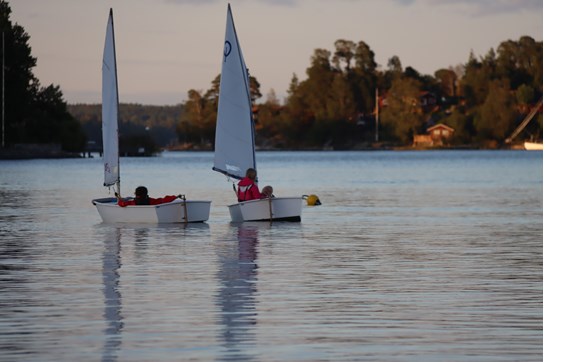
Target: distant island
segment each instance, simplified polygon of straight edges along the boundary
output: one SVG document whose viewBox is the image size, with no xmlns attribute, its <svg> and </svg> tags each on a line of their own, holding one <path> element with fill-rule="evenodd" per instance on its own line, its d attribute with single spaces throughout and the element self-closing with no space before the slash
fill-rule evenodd
<svg viewBox="0 0 580 362">
<path fill-rule="evenodd" d="M 289 85 L 288 96 L 283 102 L 279 101 L 272 90 L 263 98 L 258 80 L 250 76 L 257 147 L 263 150 L 434 149 L 489 149 L 522 147 L 524 139 L 542 140 L 543 131 L 542 112 L 541 107 L 523 131 L 507 145 L 506 140 L 542 98 L 543 80 L 542 43 L 523 36 L 519 41 L 506 41 L 480 59 L 471 54 L 466 64 L 449 69 L 440 69 L 432 76 L 420 74 L 411 67 L 403 68 L 397 56 L 389 58 L 387 70 L 381 72 L 374 60 L 374 52 L 363 42 L 356 43 L 343 40 L 335 41 L 335 52 L 316 48 L 307 72 L 308 78 L 300 82 L 295 75 Z M 127 136 L 150 137 L 158 148 L 173 150 L 213 150 L 220 76 L 218 74 L 207 92 L 190 89 L 186 103 L 173 106 L 152 106 L 133 104 L 120 104 L 121 133 Z M 69 111 L 79 120 L 90 139 L 98 140 L 100 136 L 100 105 L 77 104 L 68 106 Z"/>
<path fill-rule="evenodd" d="M 432 75 L 421 74 L 411 66 L 404 67 L 398 56 L 392 55 L 383 67 L 376 62 L 374 52 L 364 41 L 336 40 L 333 51 L 315 48 L 303 81 L 294 76 L 289 81 L 287 97 L 280 101 L 272 89 L 263 97 L 259 81 L 250 75 L 251 96 L 254 103 L 255 138 L 258 149 L 267 150 L 446 149 L 490 149 L 519 147 L 525 140 L 541 141 L 543 137 L 542 108 L 537 106 L 543 97 L 543 43 L 523 35 L 519 40 L 506 40 L 483 56 L 476 57 L 471 51 L 466 63 L 439 69 Z M 97 104 L 67 104 L 58 85 L 41 86 L 32 71 L 37 64 L 29 44 L 29 37 L 22 27 L 10 22 L 10 8 L 7 1 L 0 0 L 0 18 L 4 33 L 4 50 L 2 54 L 5 64 L 2 80 L 5 84 L 5 97 L 1 158 L 79 157 L 88 151 L 95 152 L 102 148 L 101 129 L 101 106 Z M 161 106 L 130 104 L 120 104 L 120 147 L 126 155 L 151 155 L 162 150 L 213 150 L 220 78 L 218 74 L 206 91 L 191 89 L 184 104 Z M 510 140 L 512 133 L 536 107 L 536 112 L 523 130 Z"/>
</svg>

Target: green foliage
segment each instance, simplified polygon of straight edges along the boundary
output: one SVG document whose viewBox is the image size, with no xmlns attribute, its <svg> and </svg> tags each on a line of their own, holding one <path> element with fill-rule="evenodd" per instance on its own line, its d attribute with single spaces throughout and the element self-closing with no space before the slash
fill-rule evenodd
<svg viewBox="0 0 580 362">
<path fill-rule="evenodd" d="M 526 84 L 522 84 L 517 88 L 516 93 L 516 97 L 519 104 L 525 104 L 523 105 L 531 104 L 534 102 L 535 98 L 535 94 L 534 90 L 531 85 Z"/>
<path fill-rule="evenodd" d="M 535 89 L 541 92 L 543 87 L 543 43 L 537 42 L 532 38 L 528 36 L 523 36 L 517 41 L 508 40 L 501 43 L 498 48 L 498 54 L 497 61 L 498 73 L 500 77 L 510 79 L 512 89 L 516 89 L 522 85 L 526 84 Z"/>
<path fill-rule="evenodd" d="M 348 40 L 340 39 L 335 42 L 336 49 L 333 55 L 330 51 L 322 49 L 316 49 L 311 59 L 311 65 L 306 71 L 308 78 L 300 83 L 294 74 L 290 85 L 286 105 L 280 113 L 280 118 L 288 128 L 292 127 L 297 131 L 286 133 L 286 136 L 294 138 L 287 142 L 297 146 L 310 147 L 322 146 L 345 147 L 358 141 L 354 136 L 359 133 L 356 128 L 356 122 L 360 114 L 365 114 L 373 111 L 375 102 L 374 97 L 377 80 L 377 65 L 374 59 L 374 54 L 368 45 L 363 42 L 356 43 Z"/>
<path fill-rule="evenodd" d="M 503 141 L 509 134 L 513 127 L 514 122 L 517 118 L 515 97 L 511 91 L 507 80 L 501 81 L 498 80 L 490 83 L 490 89 L 485 101 L 478 110 L 475 120 L 475 127 L 479 141 L 491 140 L 499 142 Z"/>
<path fill-rule="evenodd" d="M 387 129 L 391 130 L 390 134 L 386 135 L 390 141 L 406 144 L 412 143 L 414 134 L 419 134 L 424 116 L 419 104 L 420 88 L 420 83 L 416 79 L 410 78 L 400 78 L 395 80 L 389 92 L 388 105 L 382 112 L 380 117 L 381 123 L 387 126 Z"/>
<path fill-rule="evenodd" d="M 471 58 L 466 67 L 466 72 L 464 77 L 461 82 L 462 91 L 461 92 L 466 101 L 467 107 L 475 107 L 482 104 L 485 100 L 489 91 L 489 82 L 494 79 L 493 66 L 492 60 L 481 62 Z"/>
<path fill-rule="evenodd" d="M 395 55 L 389 59 L 387 64 L 389 71 L 390 71 L 399 75 L 403 72 L 402 63 L 399 57 Z"/>
<path fill-rule="evenodd" d="M 342 39 L 340 39 L 335 42 L 335 46 L 336 50 L 334 55 L 332 59 L 333 66 L 337 69 L 344 69 L 347 73 L 350 71 L 352 64 L 352 59 L 356 56 L 354 54 L 356 46 L 354 42 Z M 341 65 L 344 64 L 344 67 Z"/>
<path fill-rule="evenodd" d="M 213 98 L 214 91 L 210 92 L 212 96 L 202 97 L 201 92 L 194 90 L 190 90 L 188 94 L 188 99 L 185 104 L 178 123 L 177 130 L 181 142 L 202 144 L 213 143 L 215 136 L 215 123 L 217 115 L 217 99 Z"/>
<path fill-rule="evenodd" d="M 429 125 L 444 123 L 455 129 L 454 137 L 448 143 L 456 145 L 500 143 L 509 132 L 515 128 L 523 113 L 529 109 L 528 104 L 536 102 L 542 93 L 541 78 L 542 44 L 524 36 L 519 42 L 503 42 L 496 52 L 493 48 L 479 60 L 471 53 L 467 64 L 438 70 L 433 76 L 421 74 L 410 65 L 404 68 L 398 56 L 389 57 L 386 71 L 381 71 L 374 58 L 374 53 L 366 43 L 340 39 L 334 43 L 335 50 L 315 49 L 306 72 L 307 78 L 301 81 L 294 74 L 290 82 L 285 103 L 281 105 L 272 92 L 266 102 L 257 106 L 256 120 L 256 142 L 263 147 L 300 148 L 323 147 L 346 148 L 369 144 L 374 138 L 374 122 L 377 100 L 374 93 L 378 90 L 380 100 L 380 139 L 394 145 L 410 145 L 415 135 L 424 134 Z M 203 98 L 200 91 L 191 95 L 177 130 L 182 140 L 192 141 L 207 142 L 215 123 L 219 83 L 219 75 Z M 254 102 L 259 92 L 259 82 L 251 81 Z"/>
<path fill-rule="evenodd" d="M 34 100 L 33 106 L 25 123 L 27 124 L 27 138 L 29 142 L 36 143 L 53 143 L 57 140 L 62 146 L 63 150 L 73 152 L 78 152 L 83 150 L 86 143 L 86 137 L 79 123 L 67 110 L 66 104 L 62 99 L 62 93 L 59 87 L 51 85 L 49 87 L 43 88 L 38 92 Z"/>
<path fill-rule="evenodd" d="M 472 143 L 472 135 L 474 134 L 473 117 L 466 113 L 464 107 L 460 107 L 451 112 L 444 122 L 445 124 L 451 127 L 455 130 L 451 143 L 455 145 L 464 145 Z"/>
<path fill-rule="evenodd" d="M 142 132 L 138 134 L 133 133 L 131 134 L 125 134 L 121 133 L 119 139 L 119 149 L 120 155 L 133 156 L 149 156 L 158 152 L 159 149 L 149 134 L 145 132 Z"/>
<path fill-rule="evenodd" d="M 361 41 L 357 45 L 355 53 L 355 66 L 353 74 L 351 78 L 350 90 L 358 112 L 365 113 L 371 113 L 375 106 L 375 89 L 377 86 L 377 64 L 374 59 L 374 53 L 367 44 Z"/>
<path fill-rule="evenodd" d="M 155 149 L 161 148 L 178 142 L 176 130 L 184 105 L 164 106 L 158 106 L 120 103 L 119 108 L 119 132 L 123 137 L 150 138 L 151 142 L 147 140 L 147 144 L 151 143 L 155 145 Z M 88 140 L 94 141 L 98 145 L 102 145 L 102 109 L 100 104 L 75 104 L 66 106 L 68 110 L 79 122 L 86 135 Z"/>
<path fill-rule="evenodd" d="M 5 138 L 7 146 L 19 143 L 47 143 L 60 144 L 65 151 L 78 152 L 84 150 L 85 136 L 79 124 L 68 111 L 59 86 L 52 85 L 42 88 L 31 70 L 36 66 L 36 61 L 28 44 L 30 37 L 20 25 L 11 23 L 10 19 L 11 9 L 7 1 L 0 0 L 0 30 L 3 34 L 4 40 L 4 53 L 0 55 L 4 58 L 5 66 L 3 76 L 5 94 L 3 94 L 5 101 Z"/>
<path fill-rule="evenodd" d="M 375 59 L 375 54 L 368 44 L 345 39 L 336 40 L 333 51 L 315 48 L 303 81 L 293 74 L 284 103 L 280 102 L 272 90 L 264 103 L 256 103 L 262 96 L 258 80 L 250 75 L 250 95 L 255 107 L 256 143 L 264 148 L 340 148 L 369 147 L 374 140 L 376 111 L 380 117 L 380 141 L 393 145 L 411 145 L 416 135 L 424 134 L 428 126 L 442 122 L 455 130 L 453 138 L 448 142 L 453 145 L 471 145 L 500 144 L 517 126 L 543 94 L 543 43 L 526 36 L 516 41 L 506 40 L 480 58 L 470 53 L 466 63 L 436 71 L 434 75 L 424 75 L 409 65 L 404 67 L 399 57 L 394 55 L 387 59 L 384 70 Z M 6 38 L 6 105 L 7 133 L 9 142 L 59 142 L 67 150 L 79 150 L 84 144 L 83 130 L 91 140 L 101 143 L 101 105 L 66 105 L 58 86 L 41 87 L 31 71 L 37 63 L 28 45 L 29 37 L 21 26 L 10 24 L 10 8 L 5 0 L 0 0 L 0 27 Z M 196 148 L 210 148 L 214 141 L 220 78 L 218 74 L 207 91 L 190 90 L 185 104 L 163 107 L 132 104 L 120 104 L 120 130 L 122 147 L 166 147 L 180 143 Z M 530 123 L 530 136 L 542 138 L 543 120 L 541 113 L 535 122 Z"/>
<path fill-rule="evenodd" d="M 449 69 L 440 69 L 435 72 L 435 77 L 440 85 L 439 89 L 442 96 L 450 99 L 457 96 L 457 90 L 458 76 L 453 70 Z"/>
</svg>

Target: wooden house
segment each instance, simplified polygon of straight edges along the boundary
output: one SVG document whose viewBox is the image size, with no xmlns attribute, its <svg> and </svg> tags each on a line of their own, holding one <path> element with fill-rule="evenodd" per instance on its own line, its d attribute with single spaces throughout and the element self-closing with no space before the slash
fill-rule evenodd
<svg viewBox="0 0 580 362">
<path fill-rule="evenodd" d="M 428 147 L 439 146 L 443 145 L 444 141 L 450 139 L 454 133 L 454 129 L 442 123 L 429 127 L 427 130 L 427 134 L 419 135 L 415 135 L 413 141 L 413 147 Z"/>
<path fill-rule="evenodd" d="M 431 140 L 433 141 L 433 145 L 443 145 L 444 141 L 450 139 L 455 131 L 454 129 L 444 124 L 440 123 L 428 128 L 427 132 L 430 136 Z"/>
</svg>

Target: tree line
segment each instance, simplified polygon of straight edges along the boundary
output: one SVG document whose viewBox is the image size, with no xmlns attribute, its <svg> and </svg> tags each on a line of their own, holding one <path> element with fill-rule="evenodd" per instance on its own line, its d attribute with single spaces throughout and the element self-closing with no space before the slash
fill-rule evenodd
<svg viewBox="0 0 580 362">
<path fill-rule="evenodd" d="M 67 106 L 59 86 L 53 84 L 43 87 L 34 75 L 32 70 L 36 65 L 37 59 L 32 56 L 31 48 L 28 44 L 30 37 L 20 25 L 12 23 L 10 19 L 11 9 L 7 1 L 0 0 L 0 30 L 3 44 L 1 56 L 4 63 L 4 68 L 0 76 L 0 82 L 5 85 L 2 96 L 4 100 L 3 139 L 3 147 L 21 143 L 52 144 L 60 144 L 65 151 L 80 151 L 85 147 L 86 138 L 80 124 L 67 110 Z"/>
<path fill-rule="evenodd" d="M 371 147 L 378 137 L 382 145 L 405 146 L 412 144 L 414 135 L 424 134 L 427 128 L 441 122 L 455 130 L 454 136 L 448 140 L 448 146 L 499 147 L 541 97 L 543 92 L 543 43 L 523 35 L 518 41 L 506 40 L 479 59 L 471 52 L 466 63 L 437 70 L 433 76 L 421 74 L 410 66 L 404 67 L 398 56 L 389 58 L 383 71 L 377 63 L 372 49 L 363 41 L 356 42 L 340 39 L 334 43 L 335 50 L 316 49 L 311 57 L 310 65 L 306 71 L 306 79 L 300 81 L 294 73 L 289 85 L 287 98 L 282 104 L 271 90 L 267 95 L 265 102 L 255 105 L 256 141 L 261 147 L 286 148 L 318 148 L 322 147 L 345 148 Z M 181 141 L 206 143 L 212 141 L 214 136 L 219 84 L 219 75 L 208 91 L 190 90 L 176 129 Z M 541 138 L 543 125 L 541 113 L 521 137 Z M 251 91 L 253 100 L 261 96 L 259 81 L 252 77 Z"/>
<path fill-rule="evenodd" d="M 150 153 L 155 153 L 162 148 L 177 147 L 177 139 L 176 126 L 183 109 L 183 104 L 168 106 L 145 105 L 130 103 L 120 103 L 119 108 L 119 128 L 120 146 L 132 154 L 136 148 L 144 147 Z M 70 104 L 66 109 L 80 122 L 88 140 L 102 147 L 102 117 L 100 104 Z"/>
<path fill-rule="evenodd" d="M 272 89 L 262 98 L 261 85 L 255 77 L 250 76 L 251 97 L 253 102 L 257 145 L 262 148 L 305 149 L 329 147 L 343 149 L 412 145 L 414 136 L 425 133 L 428 127 L 442 122 L 455 130 L 453 137 L 447 141 L 449 146 L 498 147 L 517 126 L 543 94 L 543 44 L 528 36 L 515 40 L 506 40 L 483 56 L 476 57 L 472 51 L 465 64 L 437 70 L 433 75 L 423 75 L 410 66 L 404 67 L 397 55 L 387 59 L 384 66 L 379 65 L 370 46 L 363 41 L 336 40 L 333 50 L 315 49 L 303 81 L 294 74 L 290 80 L 286 98 L 280 101 Z M 5 87 L 5 132 L 7 144 L 28 143 L 60 143 L 65 150 L 82 151 L 88 140 L 101 144 L 101 109 L 99 104 L 83 104 L 67 105 L 58 85 L 41 86 L 32 71 L 36 61 L 28 44 L 29 37 L 22 27 L 9 21 L 11 10 L 6 0 L 0 0 L 0 30 L 4 33 Z M 220 76 L 216 75 L 207 91 L 190 89 L 185 103 L 171 106 L 153 106 L 134 104 L 120 104 L 120 126 L 121 144 L 150 148 L 212 149 L 215 135 Z M 542 138 L 543 123 L 541 113 L 526 129 L 521 138 Z"/>
</svg>

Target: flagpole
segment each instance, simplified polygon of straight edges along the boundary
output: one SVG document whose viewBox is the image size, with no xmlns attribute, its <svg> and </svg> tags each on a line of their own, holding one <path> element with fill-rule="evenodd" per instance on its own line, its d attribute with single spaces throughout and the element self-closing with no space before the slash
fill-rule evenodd
<svg viewBox="0 0 580 362">
<path fill-rule="evenodd" d="M 5 109 L 4 111 L 5 105 L 5 95 L 4 97 L 5 89 L 5 51 L 4 30 L 2 33 L 2 148 L 6 147 L 5 146 Z"/>
<path fill-rule="evenodd" d="M 377 86 L 375 93 L 376 108 L 375 117 L 375 142 L 378 142 L 379 138 L 378 134 L 379 120 L 379 105 L 378 88 Z"/>
</svg>

